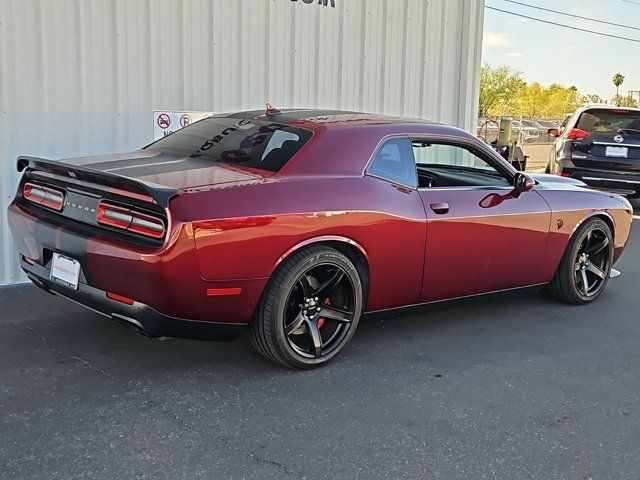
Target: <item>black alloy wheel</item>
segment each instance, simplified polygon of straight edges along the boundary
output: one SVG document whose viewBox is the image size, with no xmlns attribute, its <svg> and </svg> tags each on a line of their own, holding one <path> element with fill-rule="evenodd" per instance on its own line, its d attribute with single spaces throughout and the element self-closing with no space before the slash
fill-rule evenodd
<svg viewBox="0 0 640 480">
<path fill-rule="evenodd" d="M 598 218 L 594 218 L 587 221 L 577 229 L 570 241 L 556 273 L 549 286 L 552 294 L 563 302 L 574 304 L 586 304 L 598 298 L 603 291 L 610 277 L 613 259 L 613 237 L 609 224 Z"/>
<path fill-rule="evenodd" d="M 586 297 L 592 297 L 598 294 L 603 287 L 609 274 L 611 258 L 609 245 L 610 245 L 609 237 L 606 232 L 599 228 L 595 227 L 587 231 L 582 240 L 576 254 L 574 266 L 574 281 L 577 289 Z"/>
<path fill-rule="evenodd" d="M 323 263 L 309 269 L 301 275 L 289 293 L 284 318 L 285 333 L 292 349 L 302 356 L 309 358 L 319 358 L 330 353 L 341 345 L 342 341 L 349 331 L 355 317 L 354 307 L 355 303 L 355 289 L 344 269 L 337 264 Z"/>
<path fill-rule="evenodd" d="M 286 259 L 270 280 L 251 328 L 253 345 L 264 356 L 289 367 L 310 368 L 327 362 L 343 349 L 352 337 L 359 321 L 363 302 L 363 289 L 358 271 L 351 260 L 342 253 L 332 248 L 320 245 L 305 248 Z"/>
</svg>

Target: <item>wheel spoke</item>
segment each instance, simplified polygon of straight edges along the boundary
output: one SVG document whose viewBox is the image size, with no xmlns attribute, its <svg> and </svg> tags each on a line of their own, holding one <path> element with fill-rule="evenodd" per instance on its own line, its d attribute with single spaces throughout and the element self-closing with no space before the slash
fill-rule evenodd
<svg viewBox="0 0 640 480">
<path fill-rule="evenodd" d="M 586 273 L 586 270 L 581 270 L 582 283 L 582 287 L 584 295 L 588 295 L 589 287 L 588 281 Z"/>
<path fill-rule="evenodd" d="M 587 270 L 599 277 L 599 278 L 605 280 L 606 276 L 605 272 L 594 264 L 590 262 L 587 266 Z"/>
<path fill-rule="evenodd" d="M 302 313 L 302 311 L 300 311 L 292 323 L 285 327 L 285 331 L 286 335 L 290 335 L 296 330 L 303 324 L 305 320 L 305 316 Z"/>
<path fill-rule="evenodd" d="M 344 273 L 341 268 L 336 268 L 335 272 L 323 283 L 318 288 L 311 296 L 322 298 L 326 298 L 331 291 L 339 284 L 343 277 Z"/>
<path fill-rule="evenodd" d="M 309 283 L 309 281 L 306 275 L 307 274 L 303 275 L 302 275 L 298 282 L 301 287 L 303 296 L 303 298 L 307 298 L 310 297 L 311 293 L 311 287 Z"/>
<path fill-rule="evenodd" d="M 353 321 L 354 315 L 352 312 L 345 311 L 328 305 L 322 305 L 321 310 L 318 315 L 318 316 L 322 317 L 342 323 L 350 323 Z"/>
<path fill-rule="evenodd" d="M 596 244 L 587 248 L 586 252 L 590 255 L 596 254 L 600 252 L 604 249 L 609 245 L 609 241 L 607 237 L 606 236 L 603 240 Z"/>
<path fill-rule="evenodd" d="M 323 343 L 319 328 L 316 322 L 312 320 L 307 320 L 306 323 L 309 334 L 310 335 L 313 347 L 313 353 L 316 358 L 320 357 L 322 354 Z"/>
</svg>

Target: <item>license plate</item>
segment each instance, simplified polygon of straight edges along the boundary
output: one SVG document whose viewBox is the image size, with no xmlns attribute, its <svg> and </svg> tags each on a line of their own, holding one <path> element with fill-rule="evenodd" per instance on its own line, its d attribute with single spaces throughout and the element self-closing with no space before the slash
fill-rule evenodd
<svg viewBox="0 0 640 480">
<path fill-rule="evenodd" d="M 609 157 L 627 158 L 628 154 L 628 149 L 627 147 L 623 147 L 607 146 L 606 148 L 605 155 Z"/>
<path fill-rule="evenodd" d="M 50 279 L 75 290 L 78 288 L 78 283 L 80 271 L 80 263 L 75 260 L 56 253 L 53 253 L 52 264 L 50 275 Z"/>
</svg>

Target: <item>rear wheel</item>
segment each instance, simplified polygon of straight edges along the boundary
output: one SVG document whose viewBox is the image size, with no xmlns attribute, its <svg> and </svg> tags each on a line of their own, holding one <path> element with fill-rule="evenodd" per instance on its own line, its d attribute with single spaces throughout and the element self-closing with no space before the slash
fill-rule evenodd
<svg viewBox="0 0 640 480">
<path fill-rule="evenodd" d="M 551 291 L 555 297 L 564 302 L 574 304 L 584 304 L 589 303 L 599 297 L 608 282 L 612 265 L 613 253 L 613 238 L 609 226 L 603 221 L 599 219 L 592 219 L 584 223 L 575 233 L 571 239 L 556 273 L 550 285 Z"/>
<path fill-rule="evenodd" d="M 359 320 L 362 308 L 362 287 L 358 271 L 350 260 L 341 252 L 325 246 L 311 246 L 297 252 L 283 262 L 268 284 L 251 327 L 252 344 L 264 356 L 288 367 L 310 368 L 324 364 L 340 352 L 353 336 Z"/>
</svg>

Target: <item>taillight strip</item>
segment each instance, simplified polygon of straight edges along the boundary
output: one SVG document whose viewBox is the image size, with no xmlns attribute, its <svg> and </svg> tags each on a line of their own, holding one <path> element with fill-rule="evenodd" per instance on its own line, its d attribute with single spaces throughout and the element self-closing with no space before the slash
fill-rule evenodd
<svg viewBox="0 0 640 480">
<path fill-rule="evenodd" d="M 26 183 L 23 188 L 23 197 L 30 202 L 37 204 L 59 211 L 63 210 L 64 202 L 64 195 L 62 192 L 43 186 L 31 183 Z"/>
<path fill-rule="evenodd" d="M 113 205 L 103 202 L 98 205 L 97 212 L 97 219 L 98 223 L 150 237 L 155 238 L 162 238 L 165 233 L 165 224 L 162 219 L 126 208 Z"/>
</svg>

